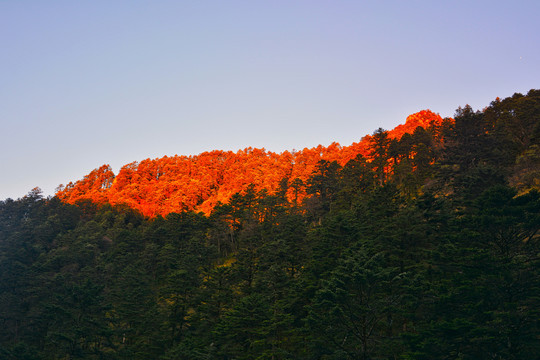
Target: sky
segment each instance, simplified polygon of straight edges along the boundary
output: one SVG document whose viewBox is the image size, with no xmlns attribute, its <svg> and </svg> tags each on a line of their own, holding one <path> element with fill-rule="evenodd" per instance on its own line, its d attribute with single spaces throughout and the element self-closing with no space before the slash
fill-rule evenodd
<svg viewBox="0 0 540 360">
<path fill-rule="evenodd" d="M 0 200 L 25 196 L 33 187 L 40 187 L 45 196 L 53 195 L 58 185 L 75 181 L 104 164 L 110 164 L 116 173 L 125 164 L 150 158 L 178 155 L 194 155 L 215 149 L 236 151 L 250 146 L 278 152 L 338 142 L 347 146 L 380 127 L 390 130 L 411 114 L 428 108 L 444 117 L 452 117 L 458 107 L 468 104 L 479 111 L 496 99 L 540 88 L 540 1 L 437 1 L 245 0 L 80 1 L 0 0 Z"/>
</svg>

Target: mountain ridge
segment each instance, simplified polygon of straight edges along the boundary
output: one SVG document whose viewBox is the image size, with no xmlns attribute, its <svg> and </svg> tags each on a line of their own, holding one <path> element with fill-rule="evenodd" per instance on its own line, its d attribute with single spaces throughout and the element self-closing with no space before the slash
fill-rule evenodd
<svg viewBox="0 0 540 360">
<path fill-rule="evenodd" d="M 337 141 L 329 145 L 277 153 L 261 149 L 249 147 L 235 152 L 231 151 L 213 150 L 190 156 L 177 155 L 132 162 L 125 165 L 115 175 L 110 166 L 106 164 L 94 170 L 80 180 L 59 186 L 56 196 L 68 203 L 75 203 L 81 200 L 90 200 L 97 203 L 125 204 L 150 217 L 188 210 L 202 211 L 208 215 L 218 203 L 227 203 L 233 194 L 244 191 L 251 183 L 257 191 L 266 189 L 271 193 L 276 191 L 283 179 L 293 180 L 298 179 L 303 183 L 310 177 L 319 161 L 335 161 L 342 166 L 359 155 L 370 160 L 372 135 L 366 135 L 359 141 L 343 147 Z M 388 138 L 398 140 L 405 134 L 412 134 L 417 127 L 428 128 L 442 124 L 444 118 L 430 110 L 423 110 L 408 116 L 404 123 L 387 132 Z M 292 189 L 288 196 L 292 198 Z"/>
</svg>

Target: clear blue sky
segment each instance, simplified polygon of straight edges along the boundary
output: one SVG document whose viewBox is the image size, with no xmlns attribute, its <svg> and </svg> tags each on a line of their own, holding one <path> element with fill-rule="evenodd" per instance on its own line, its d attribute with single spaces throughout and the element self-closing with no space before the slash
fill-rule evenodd
<svg viewBox="0 0 540 360">
<path fill-rule="evenodd" d="M 379 127 L 389 129 L 404 121 L 407 115 L 427 108 L 444 116 L 452 116 L 457 107 L 467 104 L 480 110 L 496 98 L 540 87 L 540 1 L 359 1 L 279 0 L 211 1 L 58 1 L 4 0 L 0 4 L 0 199 L 22 197 L 37 185 L 49 196 L 58 185 L 79 179 L 102 164 L 109 163 L 116 173 L 124 163 L 175 154 L 194 155 L 211 149 L 236 150 L 251 146 L 279 152 L 337 142 L 347 146 Z"/>
</svg>

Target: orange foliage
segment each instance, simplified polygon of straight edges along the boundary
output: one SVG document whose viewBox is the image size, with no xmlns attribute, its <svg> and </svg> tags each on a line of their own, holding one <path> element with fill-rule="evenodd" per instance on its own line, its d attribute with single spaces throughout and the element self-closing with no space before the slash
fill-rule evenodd
<svg viewBox="0 0 540 360">
<path fill-rule="evenodd" d="M 428 110 L 423 110 L 419 112 L 408 116 L 405 123 L 397 126 L 393 130 L 389 132 L 389 138 L 394 138 L 398 140 L 406 133 L 412 134 L 417 127 L 429 128 L 441 124 L 442 122 L 441 116 Z"/>
<path fill-rule="evenodd" d="M 186 210 L 202 211 L 209 214 L 218 202 L 227 203 L 233 194 L 245 190 L 249 184 L 253 184 L 256 191 L 266 189 L 271 193 L 277 190 L 282 179 L 289 179 L 289 185 L 296 179 L 306 182 L 320 160 L 336 161 L 342 166 L 360 154 L 368 158 L 370 153 L 370 142 L 371 136 L 367 135 L 358 142 L 344 147 L 335 142 L 327 147 L 319 146 L 299 151 L 276 153 L 261 149 L 247 148 L 236 152 L 215 150 L 194 156 L 166 156 L 156 159 L 149 159 L 124 165 L 115 177 L 109 165 L 104 165 L 87 175 L 83 179 L 60 188 L 56 195 L 65 202 L 73 203 L 86 198 L 97 203 L 125 204 L 150 217 Z M 442 123 L 442 118 L 428 109 L 409 116 L 405 124 L 398 126 L 389 132 L 389 137 L 399 139 L 406 133 L 412 133 L 419 125 L 426 128 Z M 302 189 L 298 191 L 299 181 L 295 181 L 296 188 L 289 189 L 288 197 L 292 200 L 301 200 L 305 195 Z"/>
</svg>

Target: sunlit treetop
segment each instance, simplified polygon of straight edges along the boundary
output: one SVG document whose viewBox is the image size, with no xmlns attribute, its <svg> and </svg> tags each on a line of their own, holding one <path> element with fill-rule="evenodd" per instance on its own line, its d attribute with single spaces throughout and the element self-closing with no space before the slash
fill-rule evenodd
<svg viewBox="0 0 540 360">
<path fill-rule="evenodd" d="M 286 178 L 291 183 L 298 178 L 304 184 L 312 174 L 320 160 L 335 161 L 342 166 L 361 155 L 369 161 L 371 156 L 372 136 L 368 134 L 359 141 L 348 146 L 342 146 L 335 142 L 326 147 L 321 145 L 297 151 L 277 153 L 255 148 L 247 148 L 236 152 L 216 150 L 202 153 L 195 156 L 167 156 L 130 163 L 122 167 L 116 176 L 108 164 L 94 170 L 77 182 L 60 186 L 56 195 L 65 202 L 72 203 L 85 199 L 98 203 L 125 204 L 140 211 L 147 216 L 164 215 L 185 210 L 195 210 L 210 213 L 218 203 L 227 203 L 233 194 L 243 191 L 252 183 L 257 191 L 266 189 L 271 193 L 277 190 L 281 181 Z M 429 128 L 440 124 L 444 121 L 439 115 L 428 110 L 423 110 L 408 117 L 405 123 L 387 132 L 388 138 L 398 140 L 406 133 L 412 134 L 418 127 Z M 289 198 L 302 198 L 306 192 L 290 189 L 288 194 Z"/>
</svg>

